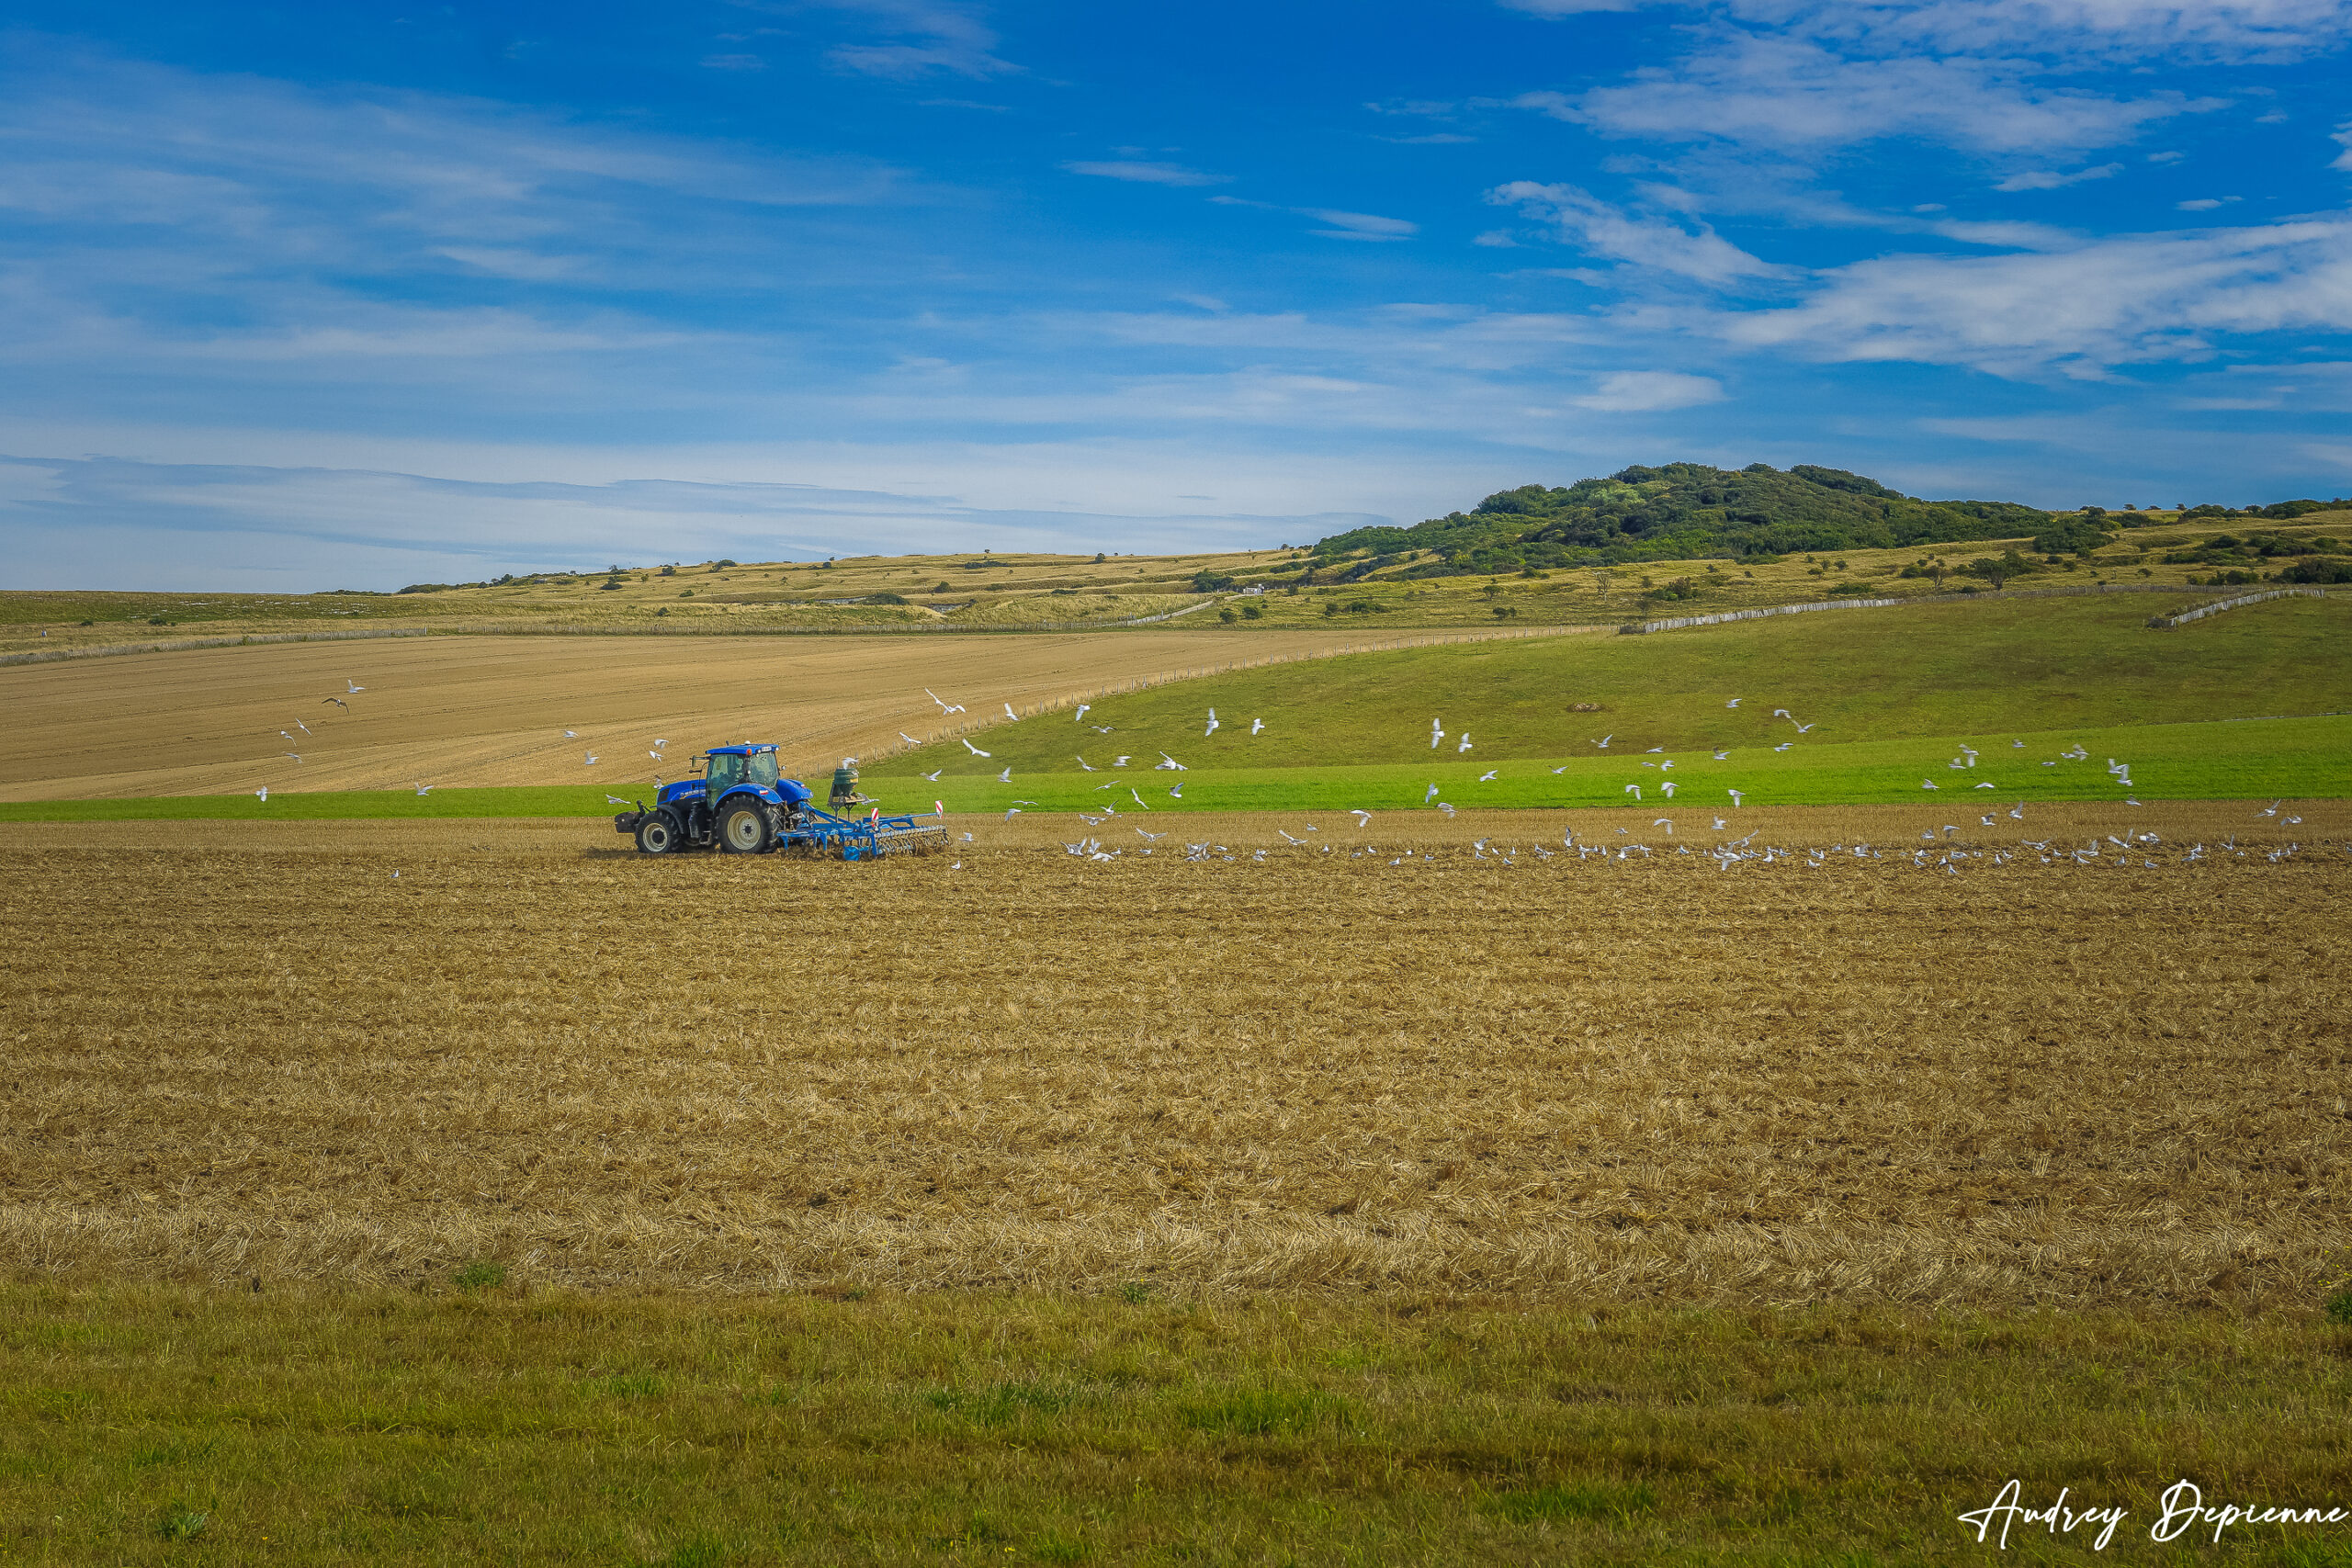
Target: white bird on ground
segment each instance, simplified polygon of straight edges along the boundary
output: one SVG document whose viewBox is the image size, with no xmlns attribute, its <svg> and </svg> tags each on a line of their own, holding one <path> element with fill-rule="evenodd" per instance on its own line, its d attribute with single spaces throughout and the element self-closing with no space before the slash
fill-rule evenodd
<svg viewBox="0 0 2352 1568">
<path fill-rule="evenodd" d="M 1725 792 L 1733 800 L 1736 809 L 1742 805 L 1744 798 L 1744 792 L 1734 789 Z"/>
<path fill-rule="evenodd" d="M 1623 792 L 1633 795 L 1637 801 L 1642 798 L 1641 787 L 1637 783 L 1625 785 Z"/>
<path fill-rule="evenodd" d="M 1074 715 L 1074 722 L 1082 722 L 1085 715 L 1090 710 L 1091 705 L 1082 703 L 1077 706 Z"/>
<path fill-rule="evenodd" d="M 921 775 L 928 782 L 936 782 L 944 772 L 944 768 L 923 775 Z"/>
<path fill-rule="evenodd" d="M 259 801 L 266 803 L 268 796 L 268 787 L 265 784 L 254 792 Z"/>
<path fill-rule="evenodd" d="M 434 786 L 419 782 L 415 787 L 415 795 L 420 797 L 428 795 Z"/>
<path fill-rule="evenodd" d="M 299 764 L 302 762 L 302 759 L 298 753 L 288 751 L 281 754 L 289 757 Z"/>
<path fill-rule="evenodd" d="M 1368 825 L 1371 818 L 1371 813 L 1361 808 L 1350 808 L 1351 814 L 1357 818 L 1359 829 Z"/>
<path fill-rule="evenodd" d="M 1011 769 L 1009 765 L 1000 775 L 999 782 L 1002 784 L 1010 784 Z"/>
<path fill-rule="evenodd" d="M 367 690 L 368 688 L 350 682 L 346 677 L 347 694 L 357 694 Z"/>
<path fill-rule="evenodd" d="M 1261 718 L 1255 718 L 1252 723 L 1250 733 L 1254 736 L 1261 732 L 1264 727 L 1264 721 Z"/>
<path fill-rule="evenodd" d="M 1004 714 L 1009 721 L 1017 721 L 1019 716 L 1012 711 L 1009 702 L 1003 704 Z"/>
<path fill-rule="evenodd" d="M 584 753 L 584 765 L 596 765 L 600 759 L 593 752 Z"/>
<path fill-rule="evenodd" d="M 1607 749 L 1613 739 L 1613 731 L 1612 733 L 1591 743 L 1601 749 Z"/>
<path fill-rule="evenodd" d="M 992 754 L 978 748 L 967 739 L 959 738 L 966 746 L 968 751 L 977 756 L 987 758 Z"/>
<path fill-rule="evenodd" d="M 1490 782 L 1497 778 L 1499 770 L 1491 770 L 1480 776 L 1478 782 Z"/>
<path fill-rule="evenodd" d="M 1082 755 L 1077 755 L 1076 760 L 1082 771 L 1091 772 L 1096 771 L 1089 764 L 1085 761 Z"/>
<path fill-rule="evenodd" d="M 1212 706 L 1208 711 L 1206 726 L 1204 733 L 1204 738 L 1213 734 L 1221 726 Z"/>
<path fill-rule="evenodd" d="M 1726 709 L 1736 709 L 1745 698 L 1735 698 L 1726 702 L 1725 705 Z"/>
<path fill-rule="evenodd" d="M 1461 735 L 1457 750 L 1457 754 L 1464 753 L 1473 748 L 1471 738 L 1466 731 Z"/>
</svg>

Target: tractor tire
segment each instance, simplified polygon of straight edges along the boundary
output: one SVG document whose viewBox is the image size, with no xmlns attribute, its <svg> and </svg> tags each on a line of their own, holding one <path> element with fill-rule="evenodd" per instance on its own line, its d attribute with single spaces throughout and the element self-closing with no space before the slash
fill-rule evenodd
<svg viewBox="0 0 2352 1568">
<path fill-rule="evenodd" d="M 774 847 L 774 836 L 767 807 L 763 802 L 749 798 L 724 803 L 717 826 L 717 839 L 721 851 L 733 854 L 755 854 L 766 852 Z"/>
<path fill-rule="evenodd" d="M 665 855 L 677 852 L 683 843 L 683 837 L 676 819 L 665 810 L 644 815 L 636 829 L 635 841 L 639 852 L 650 855 Z"/>
</svg>

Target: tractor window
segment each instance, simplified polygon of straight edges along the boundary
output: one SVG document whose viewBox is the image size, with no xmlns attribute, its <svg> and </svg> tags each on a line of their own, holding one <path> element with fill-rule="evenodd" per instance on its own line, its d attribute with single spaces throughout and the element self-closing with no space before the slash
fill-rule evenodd
<svg viewBox="0 0 2352 1568">
<path fill-rule="evenodd" d="M 709 788 L 713 795 L 741 782 L 745 760 L 741 754 L 714 754 L 709 757 L 707 777 Z"/>
<path fill-rule="evenodd" d="M 774 786 L 779 778 L 776 756 L 772 750 L 752 754 L 748 759 L 748 778 L 754 785 Z"/>
</svg>

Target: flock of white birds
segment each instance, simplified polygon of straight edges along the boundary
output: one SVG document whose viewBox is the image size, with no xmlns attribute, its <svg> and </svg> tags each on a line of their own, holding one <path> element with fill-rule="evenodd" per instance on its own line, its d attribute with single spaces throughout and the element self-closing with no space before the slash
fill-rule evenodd
<svg viewBox="0 0 2352 1568">
<path fill-rule="evenodd" d="M 2093 837 L 2084 845 L 2064 848 L 2052 840 L 2020 839 L 2015 847 L 1987 849 L 1959 841 L 1960 825 L 1945 824 L 1920 833 L 1920 844 L 1907 851 L 1866 843 L 1797 850 L 1754 844 L 1755 831 L 1695 852 L 1724 870 L 1742 863 L 1825 866 L 1840 858 L 1899 862 L 1955 875 L 1967 864 L 2006 865 L 2032 856 L 2039 864 L 2115 865 L 2155 868 L 2159 852 L 2173 863 L 2196 863 L 2216 855 L 2244 859 L 2257 852 L 2273 863 L 2292 857 L 2304 848 L 2299 841 L 2259 851 L 2237 843 L 2234 834 L 2211 850 L 2204 844 L 2165 846 L 2156 833 L 2131 831 Z M 1522 852 L 1531 860 L 1620 863 L 1661 852 L 1649 844 L 1582 841 L 1571 828 L 1556 850 L 1540 843 L 1521 849 L 1498 847 L 1485 838 L 1471 845 L 1472 859 L 1508 867 L 1519 865 Z M 1296 850 L 1318 856 L 1338 855 L 1337 846 L 1276 829 L 1284 844 L 1241 852 L 1208 841 L 1183 844 L 1181 857 L 1187 862 L 1267 860 L 1269 854 Z M 1641 802 L 1645 786 L 1672 801 L 1680 786 L 1667 775 L 1677 764 L 1659 746 L 1641 753 L 1640 765 L 1658 770 L 1658 779 L 1626 784 L 1623 792 Z M 1062 845 L 1068 854 L 1097 863 L 1120 859 L 1127 852 L 1091 836 Z M 1467 730 L 1451 736 L 1441 718 L 1432 717 L 1429 750 L 1439 750 L 1450 737 L 1457 758 L 1476 749 Z M 1100 828 L 1121 815 L 1117 804 L 1104 801 L 1077 813 L 1088 828 Z M 1135 809 L 1151 811 L 1135 782 L 1124 777 L 1093 786 L 1099 792 L 1124 791 Z M 1981 752 L 1963 743 L 1945 770 L 1962 773 L 1978 769 Z M 347 716 L 352 710 L 348 700 L 369 689 L 346 679 L 345 694 L 321 699 Z M 1430 783 L 1420 804 L 1453 818 L 1457 806 L 1439 798 L 1441 786 Z M 2039 764 L 2047 769 L 2089 760 L 2088 751 L 2079 744 Z M 2109 757 L 2106 771 L 2120 789 L 2132 789 L 2130 764 Z M 1425 851 L 1402 852 L 1385 860 L 1389 866 L 1432 863 L 1440 857 Z M 1816 726 L 1798 720 L 1789 709 L 1775 707 L 1770 716 L 1788 722 L 1798 738 L 1808 736 Z M 1156 748 L 1159 759 L 1148 771 L 1183 773 L 1189 765 Z M 1139 855 L 1151 856 L 1166 833 L 1137 829 Z M 1073 721 L 1102 736 L 1114 733 L 1114 727 L 1085 724 L 1092 705 L 1082 702 L 1075 707 Z M 968 711 L 923 688 L 944 718 Z M 666 763 L 667 738 L 654 738 L 646 754 L 657 763 Z M 1347 859 L 1382 858 L 1383 851 L 1362 843 L 1348 850 Z M 1213 705 L 1207 709 L 1203 739 L 1215 735 L 1224 725 Z M 1350 809 L 1356 831 L 1367 829 L 1374 814 L 1362 807 Z M 1971 784 L 1947 780 L 1954 789 L 1998 790 L 1995 782 L 1982 778 Z M 1135 753 L 1116 753 L 1108 767 L 1122 773 L 1134 762 Z M 1716 834 L 1733 829 L 1728 818 L 1702 811 Z M 1599 752 L 1608 752 L 1617 738 L 1614 731 L 1589 741 Z M 1006 822 L 1039 803 L 1022 799 L 1005 810 Z M 1735 812 L 1743 807 L 1749 790 L 1726 787 Z M 992 754 L 965 737 L 958 739 L 972 756 L 989 760 Z M 2008 804 L 2006 818 L 2023 822 L 2026 815 L 2022 800 Z M 1649 824 L 1674 838 L 1675 819 L 1662 816 Z M 1181 779 L 1165 789 L 1167 797 L 1181 802 L 1184 786 Z M 1252 717 L 1248 734 L 1255 738 L 1268 728 L 1263 717 Z M 2275 801 L 2256 817 L 2277 820 L 2283 802 Z M 1476 783 L 1491 783 L 1503 775 L 1500 767 L 1478 774 Z M 1997 828 L 2001 818 L 1990 813 L 1979 815 L 1979 827 Z M 592 749 L 583 750 L 583 766 L 598 766 L 603 759 Z M 1074 759 L 1086 773 L 1101 771 L 1080 752 Z M 1922 790 L 1940 791 L 1945 785 L 1931 777 L 1922 779 Z M 1022 720 L 1008 701 L 1001 705 L 1008 723 Z M 299 717 L 291 722 L 307 739 L 316 733 Z M 1671 852 L 1685 857 L 1695 853 L 1688 844 L 1677 843 Z M 1731 748 L 1714 748 L 1713 761 L 1727 761 Z M 421 781 L 414 787 L 418 796 L 428 795 L 435 786 Z M 1010 784 L 1014 770 L 1007 765 L 996 780 Z M 303 744 L 288 729 L 277 733 L 293 746 Z M 281 753 L 299 766 L 304 760 L 298 750 Z M 1798 743 L 1790 739 L 1770 749 L 1783 753 Z M 266 804 L 270 789 L 266 784 L 253 793 Z M 935 783 L 945 771 L 942 767 L 921 776 Z M 1733 697 L 1724 706 L 1737 711 L 1746 698 Z M 562 739 L 578 742 L 579 730 L 566 728 Z M 607 803 L 627 806 L 631 801 L 607 794 Z M 2290 814 L 2280 825 L 2300 825 L 2303 818 Z M 2142 803 L 2127 793 L 2120 804 L 2136 807 Z M 899 738 L 912 746 L 922 743 L 900 730 Z M 1614 835 L 1629 838 L 1631 829 L 1620 827 Z M 1307 823 L 1306 833 L 1319 834 L 1319 827 Z M 2011 748 L 2025 750 L 2024 739 L 2015 739 Z M 1566 772 L 1565 764 L 1549 769 L 1554 775 Z"/>
</svg>

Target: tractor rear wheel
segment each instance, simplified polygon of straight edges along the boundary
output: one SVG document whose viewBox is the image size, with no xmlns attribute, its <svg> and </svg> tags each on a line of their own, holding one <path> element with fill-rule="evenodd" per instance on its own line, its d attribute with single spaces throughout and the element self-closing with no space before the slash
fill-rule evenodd
<svg viewBox="0 0 2352 1568">
<path fill-rule="evenodd" d="M 772 833 L 766 804 L 754 799 L 742 799 L 724 805 L 718 826 L 718 837 L 722 851 L 736 854 L 753 854 L 764 852 L 772 847 Z"/>
<path fill-rule="evenodd" d="M 657 811 L 642 817 L 636 830 L 635 840 L 639 852 L 650 855 L 673 854 L 680 847 L 681 838 L 675 819 L 667 811 Z"/>
</svg>

